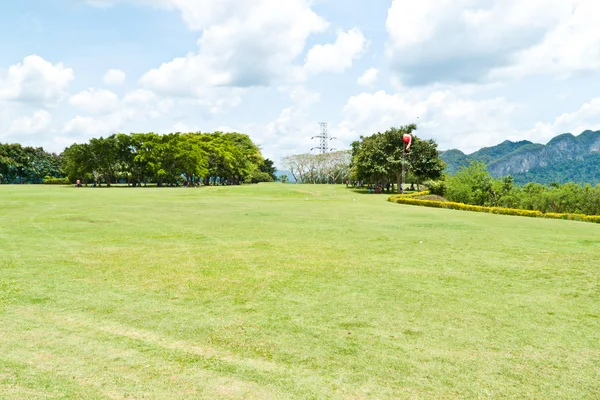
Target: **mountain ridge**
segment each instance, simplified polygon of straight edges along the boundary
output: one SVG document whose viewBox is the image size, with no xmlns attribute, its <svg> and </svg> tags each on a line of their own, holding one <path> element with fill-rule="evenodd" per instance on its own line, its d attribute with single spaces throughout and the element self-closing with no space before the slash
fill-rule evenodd
<svg viewBox="0 0 600 400">
<path fill-rule="evenodd" d="M 485 147 L 470 154 L 466 154 L 459 150 L 453 149 L 441 152 L 441 157 L 447 164 L 447 172 L 451 174 L 456 173 L 462 166 L 466 166 L 475 161 L 482 161 L 494 177 L 512 175 L 517 183 L 535 182 L 544 184 L 573 182 L 580 183 L 600 184 L 600 131 L 587 130 L 576 136 L 571 133 L 563 133 L 553 138 L 545 145 L 525 140 L 514 142 L 507 140 L 495 146 Z"/>
</svg>

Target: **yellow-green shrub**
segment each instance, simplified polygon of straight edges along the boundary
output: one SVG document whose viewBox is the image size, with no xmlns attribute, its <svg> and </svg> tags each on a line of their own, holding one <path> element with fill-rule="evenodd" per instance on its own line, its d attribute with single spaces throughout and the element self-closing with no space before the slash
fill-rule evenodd
<svg viewBox="0 0 600 400">
<path fill-rule="evenodd" d="M 543 213 L 539 211 L 533 210 L 514 209 L 508 208 L 479 206 L 453 202 L 446 202 L 416 199 L 412 196 L 397 195 L 389 197 L 388 201 L 400 204 L 411 205 L 459 210 L 465 211 L 482 212 L 495 214 L 543 218 L 561 219 L 587 222 L 600 223 L 600 215 L 565 214 L 551 213 Z"/>
<path fill-rule="evenodd" d="M 391 198 L 413 198 L 428 195 L 431 193 L 428 191 L 420 191 L 422 192 L 417 192 L 409 194 L 399 194 L 391 196 Z"/>
</svg>

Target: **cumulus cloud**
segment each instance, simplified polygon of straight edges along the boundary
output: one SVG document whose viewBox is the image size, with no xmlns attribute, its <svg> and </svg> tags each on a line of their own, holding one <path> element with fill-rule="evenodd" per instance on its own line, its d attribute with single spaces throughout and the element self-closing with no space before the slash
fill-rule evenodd
<svg viewBox="0 0 600 400">
<path fill-rule="evenodd" d="M 38 110 L 31 116 L 21 116 L 13 120 L 10 126 L 9 131 L 10 134 L 24 135 L 33 135 L 43 133 L 50 128 L 52 121 L 52 115 L 45 110 Z"/>
<path fill-rule="evenodd" d="M 492 70 L 509 66 L 516 55 L 541 43 L 548 33 L 556 29 L 559 24 L 571 15 L 575 3 L 591 3 L 591 0 L 529 0 L 525 2 L 518 0 L 424 0 L 416 2 L 411 0 L 394 0 L 389 10 L 386 25 L 389 36 L 387 52 L 395 69 L 406 85 L 422 85 L 434 82 L 475 82 L 487 79 Z"/>
<path fill-rule="evenodd" d="M 254 123 L 241 126 L 239 131 L 247 132 L 262 148 L 263 155 L 277 162 L 285 156 L 302 152 L 309 152 L 314 143 L 310 138 L 318 131 L 319 127 L 315 121 L 311 119 L 308 110 L 310 106 L 320 101 L 321 94 L 307 89 L 303 85 L 293 87 L 280 87 L 281 91 L 287 91 L 292 102 L 290 106 L 283 109 L 274 120 L 266 123 Z"/>
<path fill-rule="evenodd" d="M 105 108 L 104 111 L 113 110 L 110 112 L 105 112 L 99 115 L 91 116 L 86 116 L 78 115 L 66 123 L 61 131 L 68 136 L 87 137 L 91 137 L 103 135 L 108 135 L 125 130 L 130 123 L 138 124 L 144 121 L 152 120 L 165 115 L 172 109 L 173 100 L 160 98 L 150 91 L 140 89 L 128 93 L 122 98 L 113 103 L 114 98 L 109 93 L 96 97 L 110 99 L 109 108 Z M 97 111 L 94 105 L 89 105 L 94 103 L 94 97 L 92 93 L 102 93 L 102 91 L 96 91 L 82 92 L 85 94 L 80 94 L 81 103 L 88 107 L 88 111 Z"/>
<path fill-rule="evenodd" d="M 376 68 L 371 68 L 366 71 L 358 78 L 357 83 L 358 85 L 362 86 L 371 87 L 376 83 L 378 76 L 379 70 Z"/>
<path fill-rule="evenodd" d="M 126 79 L 126 75 L 123 71 L 116 69 L 109 69 L 106 73 L 103 78 L 103 81 L 108 85 L 114 85 L 112 86 L 120 85 L 124 83 Z"/>
<path fill-rule="evenodd" d="M 279 81 L 297 81 L 303 78 L 302 68 L 294 65 L 292 61 L 304 51 L 307 38 L 314 33 L 323 31 L 327 26 L 327 22 L 311 10 L 309 0 L 289 0 L 284 2 L 277 0 L 258 0 L 250 2 L 243 0 L 227 0 L 216 3 L 210 0 L 164 0 L 165 5 L 180 9 L 183 18 L 191 29 L 202 30 L 202 36 L 198 42 L 199 51 L 175 59 L 147 72 L 139 81 L 145 86 L 160 93 L 184 96 L 198 96 L 215 86 L 225 86 L 246 87 L 267 85 Z"/>
<path fill-rule="evenodd" d="M 600 97 L 592 99 L 584 104 L 577 110 L 569 113 L 565 113 L 559 116 L 551 123 L 537 122 L 533 128 L 524 132 L 519 134 L 519 138 L 523 138 L 534 141 L 541 142 L 546 142 L 555 136 L 562 133 L 571 133 L 577 135 L 586 130 L 600 130 Z"/>
<path fill-rule="evenodd" d="M 575 74 L 596 71 L 600 68 L 600 29 L 598 29 L 598 21 L 600 21 L 600 5 L 594 0 L 572 0 L 573 12 L 564 12 L 557 27 L 548 33 L 542 42 L 528 49 L 519 52 L 513 57 L 509 66 L 493 71 L 492 76 L 497 79 L 512 78 L 521 78 L 528 75 L 549 74 L 564 78 Z"/>
<path fill-rule="evenodd" d="M 0 75 L 0 99 L 37 103 L 53 104 L 65 95 L 65 90 L 74 78 L 73 69 L 65 67 L 62 63 L 54 64 L 36 55 L 32 55 L 24 58 L 22 62 L 8 68 L 7 72 L 4 76 Z"/>
<path fill-rule="evenodd" d="M 90 89 L 80 92 L 71 96 L 69 100 L 70 105 L 93 114 L 100 114 L 114 111 L 118 106 L 118 96 L 114 93 L 107 90 L 90 88 Z"/>
<path fill-rule="evenodd" d="M 343 110 L 344 121 L 335 129 L 336 136 L 348 143 L 362 135 L 367 135 L 396 126 L 418 122 L 418 135 L 427 138 L 435 138 L 441 148 L 457 147 L 467 151 L 503 141 L 506 134 L 513 131 L 508 119 L 517 107 L 502 97 L 477 101 L 461 97 L 451 90 L 417 91 L 406 90 L 401 94 L 389 94 L 384 91 L 378 91 L 374 93 L 364 93 L 350 97 Z"/>
<path fill-rule="evenodd" d="M 358 28 L 354 28 L 346 32 L 339 32 L 335 43 L 322 45 L 320 44 L 316 45 L 310 49 L 306 57 L 305 70 L 310 73 L 333 72 L 342 72 L 352 66 L 353 61 L 361 57 L 364 53 L 367 45 L 367 41 L 362 32 Z"/>
</svg>

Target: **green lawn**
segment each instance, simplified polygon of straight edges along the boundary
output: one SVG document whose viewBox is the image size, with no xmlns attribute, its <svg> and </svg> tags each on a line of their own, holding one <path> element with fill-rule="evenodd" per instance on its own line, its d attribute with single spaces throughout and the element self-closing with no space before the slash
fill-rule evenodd
<svg viewBox="0 0 600 400">
<path fill-rule="evenodd" d="M 268 185 L 183 189 L 130 188 L 0 187 L 0 399 L 93 398 L 131 399 L 310 398 L 320 399 L 437 398 L 489 398 L 584 399 L 600 398 L 600 225 L 567 221 L 524 218 L 404 206 L 386 202 L 386 196 L 358 194 L 341 186 Z"/>
</svg>

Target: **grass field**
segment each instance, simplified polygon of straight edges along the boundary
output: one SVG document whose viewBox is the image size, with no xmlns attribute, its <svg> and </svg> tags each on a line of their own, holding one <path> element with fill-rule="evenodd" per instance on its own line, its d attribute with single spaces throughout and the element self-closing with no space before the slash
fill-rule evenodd
<svg viewBox="0 0 600 400">
<path fill-rule="evenodd" d="M 488 398 L 585 399 L 600 398 L 600 226 L 588 223 L 524 218 L 404 206 L 386 202 L 386 196 L 358 194 L 339 186 L 266 185 L 191 189 L 81 189 L 58 187 L 0 186 L 0 399 L 125 399 L 251 399 L 324 398 L 357 399 L 402 398 Z"/>
</svg>

